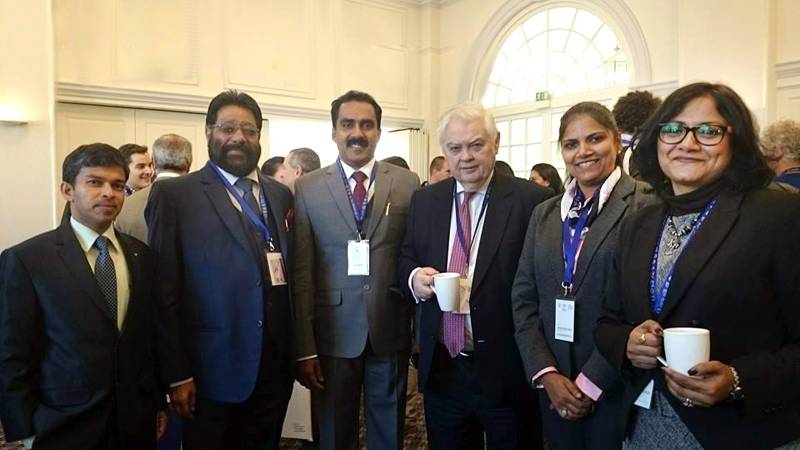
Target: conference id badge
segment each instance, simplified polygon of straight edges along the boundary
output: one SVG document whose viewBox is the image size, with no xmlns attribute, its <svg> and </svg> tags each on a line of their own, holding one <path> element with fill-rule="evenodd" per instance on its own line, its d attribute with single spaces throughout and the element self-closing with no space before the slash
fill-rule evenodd
<svg viewBox="0 0 800 450">
<path fill-rule="evenodd" d="M 459 307 L 458 312 L 462 314 L 470 314 L 470 300 L 471 292 L 472 278 L 467 278 L 459 277 Z"/>
<path fill-rule="evenodd" d="M 347 247 L 348 263 L 348 276 L 369 276 L 369 255 L 370 249 L 368 240 L 350 240 Z"/>
<path fill-rule="evenodd" d="M 555 305 L 556 312 L 555 321 L 555 339 L 568 342 L 574 342 L 574 326 L 575 304 L 574 299 L 568 298 L 555 298 Z"/>
<path fill-rule="evenodd" d="M 650 409 L 653 394 L 654 382 L 652 378 L 639 395 L 635 401 L 634 404 L 645 409 Z"/>
<path fill-rule="evenodd" d="M 285 266 L 281 252 L 266 252 L 266 257 L 267 267 L 270 279 L 271 285 L 276 286 L 287 285 L 287 280 Z"/>
</svg>

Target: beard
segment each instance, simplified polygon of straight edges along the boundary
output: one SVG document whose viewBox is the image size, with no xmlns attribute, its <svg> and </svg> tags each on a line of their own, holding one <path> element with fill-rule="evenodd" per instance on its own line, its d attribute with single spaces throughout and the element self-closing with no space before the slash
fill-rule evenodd
<svg viewBox="0 0 800 450">
<path fill-rule="evenodd" d="M 259 143 L 253 144 L 248 143 L 234 144 L 224 144 L 221 142 L 213 139 L 208 141 L 208 152 L 210 160 L 216 164 L 222 169 L 227 172 L 238 177 L 247 175 L 256 169 L 261 152 L 261 148 Z M 230 153 L 237 150 L 242 152 L 245 157 L 233 156 Z"/>
</svg>

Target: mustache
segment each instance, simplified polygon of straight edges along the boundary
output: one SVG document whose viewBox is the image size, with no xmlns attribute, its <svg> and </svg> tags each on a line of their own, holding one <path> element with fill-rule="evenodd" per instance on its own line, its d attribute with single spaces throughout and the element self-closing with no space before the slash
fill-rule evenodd
<svg viewBox="0 0 800 450">
<path fill-rule="evenodd" d="M 368 144 L 367 140 L 364 138 L 351 138 L 346 141 L 347 146 L 349 146 L 358 145 L 362 147 L 366 147 Z"/>
</svg>

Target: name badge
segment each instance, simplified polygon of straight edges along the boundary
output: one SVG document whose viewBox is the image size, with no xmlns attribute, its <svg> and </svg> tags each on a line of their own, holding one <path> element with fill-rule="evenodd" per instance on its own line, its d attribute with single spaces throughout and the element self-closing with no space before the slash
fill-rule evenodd
<svg viewBox="0 0 800 450">
<path fill-rule="evenodd" d="M 650 379 L 650 381 L 645 387 L 634 402 L 635 405 L 641 407 L 645 409 L 650 409 L 651 402 L 653 394 L 654 385 L 654 381 Z"/>
<path fill-rule="evenodd" d="M 554 333 L 555 339 L 568 342 L 574 342 L 574 326 L 575 303 L 574 299 L 556 298 L 555 303 L 556 314 L 555 321 L 555 331 Z"/>
<path fill-rule="evenodd" d="M 348 261 L 348 276 L 369 276 L 369 240 L 359 240 L 361 241 L 350 240 L 347 247 Z"/>
<path fill-rule="evenodd" d="M 266 257 L 267 267 L 271 284 L 273 286 L 287 285 L 287 279 L 285 266 L 281 252 L 267 252 Z"/>
</svg>

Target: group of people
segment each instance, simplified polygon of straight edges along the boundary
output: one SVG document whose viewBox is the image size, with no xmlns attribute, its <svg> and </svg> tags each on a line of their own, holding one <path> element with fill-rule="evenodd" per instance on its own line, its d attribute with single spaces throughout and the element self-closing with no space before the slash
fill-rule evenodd
<svg viewBox="0 0 800 450">
<path fill-rule="evenodd" d="M 431 163 L 432 180 L 422 188 L 415 173 L 373 157 L 381 135 L 382 108 L 369 94 L 350 90 L 331 103 L 332 137 L 338 148 L 338 160 L 322 168 L 301 148 L 282 161 L 283 175 L 264 176 L 258 168 L 262 114 L 257 102 L 244 92 L 224 91 L 210 102 L 206 119 L 209 163 L 190 174 L 191 146 L 170 134 L 153 145 L 157 183 L 125 200 L 130 158 L 107 144 L 82 145 L 64 159 L 61 190 L 70 210 L 58 228 L 3 251 L 0 261 L 0 417 L 7 437 L 37 449 L 151 449 L 164 426 L 165 391 L 181 423 L 185 449 L 276 449 L 294 379 L 314 391 L 321 449 L 356 449 L 362 396 L 368 449 L 402 448 L 408 366 L 413 340 L 419 350 L 418 367 L 430 449 L 537 449 L 599 449 L 800 448 L 800 237 L 791 231 L 800 218 L 797 194 L 768 186 L 777 167 L 788 178 L 797 167 L 779 163 L 798 153 L 768 136 L 761 147 L 752 115 L 740 97 L 724 84 L 695 83 L 676 90 L 626 139 L 609 110 L 596 102 L 578 102 L 561 117 L 558 139 L 568 177 L 563 189 L 557 171 L 534 165 L 530 181 L 501 174 L 495 165 L 500 139 L 493 116 L 478 104 L 460 103 L 443 114 L 436 131 L 443 155 Z M 660 366 L 665 328 L 698 326 L 711 332 L 710 360 L 683 372 Z M 457 277 L 457 307 L 442 311 L 435 285 L 444 276 Z M 135 209 L 139 235 L 118 215 L 124 203 L 138 197 L 144 201 Z M 637 168 L 637 179 L 628 174 L 626 165 Z"/>
</svg>

